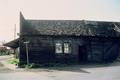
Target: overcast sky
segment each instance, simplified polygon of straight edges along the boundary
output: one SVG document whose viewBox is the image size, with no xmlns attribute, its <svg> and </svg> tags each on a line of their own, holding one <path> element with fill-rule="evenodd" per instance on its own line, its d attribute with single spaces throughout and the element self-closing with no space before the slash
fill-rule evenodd
<svg viewBox="0 0 120 80">
<path fill-rule="evenodd" d="M 119 21 L 120 23 L 120 0 L 0 0 L 0 41 L 6 40 L 4 41 L 8 41 L 7 42 L 14 39 L 14 26 L 16 23 L 17 31 L 18 33 L 19 31 L 19 12 L 21 11 L 26 19 L 47 19 L 51 20 L 52 19 L 56 19 L 73 20 L 92 20 L 109 21 Z"/>
</svg>

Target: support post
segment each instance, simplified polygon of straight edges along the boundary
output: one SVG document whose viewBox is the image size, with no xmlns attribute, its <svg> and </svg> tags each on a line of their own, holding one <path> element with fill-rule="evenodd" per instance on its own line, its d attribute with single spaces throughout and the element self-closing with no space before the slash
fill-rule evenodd
<svg viewBox="0 0 120 80">
<path fill-rule="evenodd" d="M 28 46 L 29 42 L 27 41 L 25 42 L 24 43 L 26 47 L 26 55 L 27 61 L 27 65 L 29 65 L 29 57 L 28 50 Z"/>
</svg>

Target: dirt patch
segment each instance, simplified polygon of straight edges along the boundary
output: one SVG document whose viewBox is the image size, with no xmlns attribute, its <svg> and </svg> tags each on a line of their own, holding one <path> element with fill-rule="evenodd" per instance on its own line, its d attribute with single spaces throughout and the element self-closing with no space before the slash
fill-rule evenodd
<svg viewBox="0 0 120 80">
<path fill-rule="evenodd" d="M 1 62 L 0 65 L 0 73 L 4 73 L 13 72 L 13 70 L 6 68 Z"/>
<path fill-rule="evenodd" d="M 0 65 L 0 67 L 3 67 L 4 66 L 1 62 Z"/>
</svg>

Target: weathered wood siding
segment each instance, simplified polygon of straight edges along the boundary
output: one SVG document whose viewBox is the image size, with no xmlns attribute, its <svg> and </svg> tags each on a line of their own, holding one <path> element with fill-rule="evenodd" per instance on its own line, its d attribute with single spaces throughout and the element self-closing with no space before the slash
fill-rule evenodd
<svg viewBox="0 0 120 80">
<path fill-rule="evenodd" d="M 96 62 L 109 62 L 115 60 L 118 56 L 120 52 L 119 51 L 120 47 L 119 49 L 120 46 L 119 41 L 119 39 L 113 38 L 101 38 L 93 37 L 95 38 L 90 38 L 88 46 L 88 52 L 87 50 L 88 54 L 88 57 L 89 61 Z"/>
<path fill-rule="evenodd" d="M 61 63 L 78 63 L 79 61 L 78 56 L 79 52 L 78 48 L 79 44 L 81 46 L 86 46 L 87 50 L 88 57 L 88 61 L 93 62 L 103 62 L 107 61 L 107 62 L 115 60 L 119 53 L 119 41 L 118 39 L 106 38 L 89 37 L 75 37 L 55 36 L 57 37 L 53 36 L 24 36 L 20 38 L 20 63 L 22 64 L 26 63 L 26 51 L 24 42 L 27 41 L 29 41 L 30 42 L 28 46 L 29 48 L 29 57 L 30 63 Z M 55 42 L 58 41 L 58 40 L 63 42 L 66 41 L 70 41 L 71 47 L 71 51 L 73 51 L 69 54 L 59 54 L 55 53 Z"/>
<path fill-rule="evenodd" d="M 77 54 L 78 54 L 76 50 L 75 52 L 77 46 L 73 43 L 75 43 L 74 39 L 70 38 L 55 37 L 45 36 L 40 36 L 42 37 L 36 36 L 23 36 L 25 37 L 21 37 L 20 48 L 20 62 L 22 63 L 26 63 L 26 52 L 25 52 L 26 50 L 24 42 L 27 41 L 31 42 L 28 44 L 29 50 L 29 57 L 30 63 L 52 63 L 50 62 L 59 63 L 70 63 L 77 62 L 78 60 Z M 58 40 L 63 42 L 68 40 L 71 41 L 72 53 L 68 54 L 63 54 L 65 53 L 59 54 L 55 53 L 55 42 L 58 41 Z M 74 47 L 75 45 L 76 47 Z"/>
<path fill-rule="evenodd" d="M 54 56 L 54 51 L 53 53 L 54 49 L 53 43 L 52 40 L 53 42 L 52 38 L 48 37 L 42 38 L 44 37 L 25 37 L 21 38 L 21 47 L 20 52 L 21 50 L 20 54 L 21 52 L 21 61 L 26 61 L 26 57 L 25 46 L 24 42 L 27 41 L 31 42 L 28 44 L 29 51 L 28 49 L 29 53 L 29 57 L 30 63 L 34 63 L 32 62 L 37 63 L 44 63 L 52 61 Z"/>
</svg>

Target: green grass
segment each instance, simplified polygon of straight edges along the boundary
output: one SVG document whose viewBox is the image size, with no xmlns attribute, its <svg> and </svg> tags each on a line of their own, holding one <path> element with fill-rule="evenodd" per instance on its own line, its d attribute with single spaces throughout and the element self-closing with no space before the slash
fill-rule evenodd
<svg viewBox="0 0 120 80">
<path fill-rule="evenodd" d="M 17 65 L 19 63 L 19 59 L 13 58 L 12 58 L 7 61 L 9 64 L 13 64 Z"/>
</svg>

